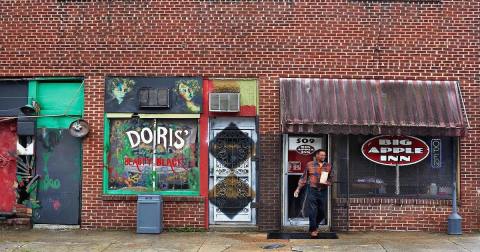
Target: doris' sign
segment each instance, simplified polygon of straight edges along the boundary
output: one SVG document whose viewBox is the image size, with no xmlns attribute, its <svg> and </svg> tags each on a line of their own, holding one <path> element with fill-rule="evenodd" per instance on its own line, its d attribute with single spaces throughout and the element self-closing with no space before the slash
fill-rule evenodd
<svg viewBox="0 0 480 252">
<path fill-rule="evenodd" d="M 397 166 L 395 165 L 403 166 L 415 164 L 425 159 L 429 154 L 429 146 L 423 141 L 417 138 L 410 136 L 392 136 L 389 135 L 385 136 L 380 136 L 374 137 L 366 141 L 362 146 L 362 154 L 371 161 L 380 164 L 390 166 Z"/>
</svg>

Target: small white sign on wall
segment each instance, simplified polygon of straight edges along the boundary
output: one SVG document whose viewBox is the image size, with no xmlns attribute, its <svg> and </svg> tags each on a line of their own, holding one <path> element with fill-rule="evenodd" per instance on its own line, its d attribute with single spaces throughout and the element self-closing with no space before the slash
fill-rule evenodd
<svg viewBox="0 0 480 252">
<path fill-rule="evenodd" d="M 308 137 L 302 136 L 300 137 L 289 137 L 289 141 L 288 145 L 289 147 L 289 151 L 295 151 L 300 154 L 303 155 L 310 155 L 316 150 L 324 148 L 324 139 L 321 137 Z"/>
</svg>

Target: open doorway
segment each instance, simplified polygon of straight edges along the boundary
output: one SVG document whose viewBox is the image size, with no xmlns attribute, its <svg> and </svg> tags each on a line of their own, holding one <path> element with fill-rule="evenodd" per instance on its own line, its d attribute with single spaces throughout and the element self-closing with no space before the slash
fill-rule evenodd
<svg viewBox="0 0 480 252">
<path fill-rule="evenodd" d="M 295 198 L 293 194 L 298 184 L 298 182 L 308 162 L 314 160 L 314 151 L 320 149 L 326 149 L 328 154 L 328 135 L 289 135 L 285 134 L 283 138 L 283 194 L 282 223 L 284 227 L 299 228 L 308 227 L 308 219 L 305 201 L 308 192 L 306 188 L 302 190 L 299 197 Z M 330 199 L 331 191 L 330 187 L 325 199 L 326 204 L 324 204 L 325 219 L 320 224 L 320 230 L 329 230 L 331 221 L 331 213 Z"/>
</svg>

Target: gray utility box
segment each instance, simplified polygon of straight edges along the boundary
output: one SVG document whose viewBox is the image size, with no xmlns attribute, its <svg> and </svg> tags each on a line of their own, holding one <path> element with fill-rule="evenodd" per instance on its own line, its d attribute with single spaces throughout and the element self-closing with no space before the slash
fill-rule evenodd
<svg viewBox="0 0 480 252">
<path fill-rule="evenodd" d="M 137 233 L 161 233 L 163 226 L 163 201 L 161 195 L 139 195 L 137 203 Z"/>
</svg>

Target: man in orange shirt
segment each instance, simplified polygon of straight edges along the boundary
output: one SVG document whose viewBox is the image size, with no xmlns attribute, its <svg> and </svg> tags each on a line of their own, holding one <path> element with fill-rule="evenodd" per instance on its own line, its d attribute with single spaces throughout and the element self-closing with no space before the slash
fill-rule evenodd
<svg viewBox="0 0 480 252">
<path fill-rule="evenodd" d="M 332 164 L 325 162 L 327 152 L 323 149 L 319 149 L 314 153 L 315 159 L 312 161 L 308 162 L 300 179 L 297 187 L 294 193 L 294 198 L 298 197 L 301 189 L 308 183 L 310 190 L 309 194 L 307 196 L 307 205 L 309 208 L 309 231 L 312 237 L 318 237 L 318 227 L 320 223 L 326 216 L 324 212 L 324 199 L 327 199 L 328 188 L 332 183 Z"/>
</svg>

